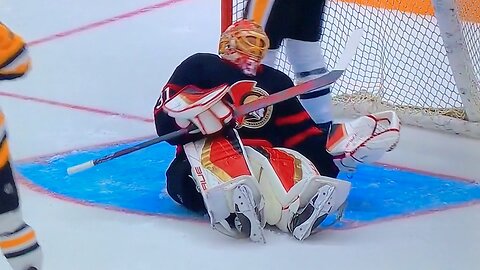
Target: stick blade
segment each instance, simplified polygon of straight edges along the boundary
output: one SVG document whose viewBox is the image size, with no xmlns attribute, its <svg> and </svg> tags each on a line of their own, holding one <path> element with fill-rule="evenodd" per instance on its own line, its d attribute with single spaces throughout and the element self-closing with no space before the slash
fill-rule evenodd
<svg viewBox="0 0 480 270">
<path fill-rule="evenodd" d="M 352 62 L 353 58 L 355 55 L 358 47 L 361 42 L 362 42 L 363 38 L 364 30 L 361 28 L 354 30 L 349 37 L 346 44 L 344 48 L 344 50 L 341 56 L 337 61 L 336 66 L 335 64 L 334 70 L 346 70 L 351 62 Z"/>
</svg>

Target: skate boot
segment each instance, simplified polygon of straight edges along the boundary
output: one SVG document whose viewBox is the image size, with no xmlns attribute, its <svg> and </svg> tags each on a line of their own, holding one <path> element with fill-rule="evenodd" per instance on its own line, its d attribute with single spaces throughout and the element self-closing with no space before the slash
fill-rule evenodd
<svg viewBox="0 0 480 270">
<path fill-rule="evenodd" d="M 265 238 L 263 232 L 263 230 L 265 223 L 263 216 L 263 210 L 264 202 L 262 198 L 255 200 L 254 195 L 250 187 L 246 185 L 238 185 L 233 190 L 233 200 L 235 213 L 236 215 L 235 224 L 240 233 L 246 237 L 249 237 L 252 241 L 257 242 L 265 243 Z"/>
<path fill-rule="evenodd" d="M 334 192 L 335 188 L 334 186 L 327 184 L 321 187 L 320 187 L 318 191 L 312 198 L 302 211 L 295 215 L 293 217 L 288 227 L 289 230 L 296 239 L 301 241 L 305 239 L 311 235 L 313 229 L 317 228 L 325 219 L 331 211 L 332 207 L 332 196 Z"/>
</svg>

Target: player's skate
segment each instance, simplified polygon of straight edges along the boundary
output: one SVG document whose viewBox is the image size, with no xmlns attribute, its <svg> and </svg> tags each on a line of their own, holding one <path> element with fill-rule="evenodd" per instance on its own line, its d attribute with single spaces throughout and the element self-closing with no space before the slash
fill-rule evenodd
<svg viewBox="0 0 480 270">
<path fill-rule="evenodd" d="M 234 209 L 238 219 L 237 229 L 244 235 L 252 240 L 252 241 L 265 243 L 263 231 L 264 224 L 262 224 L 261 220 L 265 220 L 260 216 L 262 212 L 258 210 L 264 207 L 256 204 L 252 190 L 246 185 L 242 184 L 237 186 L 233 190 L 232 198 L 234 205 Z M 260 204 L 264 203 L 261 198 Z"/>
<path fill-rule="evenodd" d="M 297 240 L 303 240 L 307 238 L 311 234 L 312 230 L 319 226 L 325 219 L 330 212 L 333 206 L 331 201 L 332 201 L 335 188 L 333 185 L 326 184 L 318 189 L 318 191 L 312 198 L 302 211 L 295 215 L 292 219 L 289 225 L 289 230 L 292 234 Z"/>
</svg>

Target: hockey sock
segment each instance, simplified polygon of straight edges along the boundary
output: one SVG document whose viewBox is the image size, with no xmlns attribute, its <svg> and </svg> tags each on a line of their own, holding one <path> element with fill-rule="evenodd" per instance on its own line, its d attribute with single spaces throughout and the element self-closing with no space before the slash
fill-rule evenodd
<svg viewBox="0 0 480 270">
<path fill-rule="evenodd" d="M 297 83 L 304 82 L 318 77 L 327 72 L 327 70 L 322 49 L 319 42 L 310 42 L 288 39 L 286 46 L 288 58 L 292 66 L 296 76 Z M 317 125 L 328 127 L 333 119 L 332 110 L 332 99 L 329 87 L 324 89 L 318 89 L 300 96 L 300 102 L 307 111 Z"/>
<path fill-rule="evenodd" d="M 0 215 L 0 248 L 13 270 L 37 269 L 41 269 L 42 257 L 42 251 L 37 241 L 35 233 L 33 229 L 22 221 L 20 212 L 17 210 L 9 212 Z"/>
</svg>

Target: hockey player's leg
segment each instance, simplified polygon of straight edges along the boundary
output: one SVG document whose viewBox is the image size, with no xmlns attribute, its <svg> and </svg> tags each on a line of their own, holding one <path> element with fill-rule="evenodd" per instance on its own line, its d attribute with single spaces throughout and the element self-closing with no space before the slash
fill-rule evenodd
<svg viewBox="0 0 480 270">
<path fill-rule="evenodd" d="M 328 72 L 324 59 L 323 51 L 319 42 L 313 42 L 290 39 L 286 39 L 286 45 L 287 55 L 295 73 L 296 84 L 302 83 L 319 77 Z M 329 127 L 333 118 L 332 110 L 333 108 L 330 87 L 316 89 L 308 93 L 303 94 L 299 96 L 299 100 L 316 124 L 317 123 L 323 130 L 328 130 Z"/>
<path fill-rule="evenodd" d="M 185 152 L 192 167 L 192 175 L 201 191 L 213 228 L 227 235 L 238 238 L 248 237 L 253 241 L 264 242 L 263 229 L 265 224 L 263 216 L 263 197 L 259 191 L 258 183 L 252 175 L 249 163 L 245 156 L 243 146 L 235 131 L 231 130 L 225 132 L 224 136 L 210 137 L 188 144 L 184 146 Z"/>
<path fill-rule="evenodd" d="M 37 242 L 34 230 L 22 220 L 21 210 L 17 209 L 0 215 L 0 246 L 3 253 L 13 270 L 37 270 L 41 269 L 42 262 L 43 258 L 41 248 Z"/>
<path fill-rule="evenodd" d="M 360 117 L 352 121 L 339 124 L 334 124 L 327 140 L 327 150 L 333 157 L 335 163 L 340 170 L 353 172 L 358 164 L 365 163 L 372 163 L 378 161 L 385 153 L 393 150 L 399 141 L 400 137 L 400 122 L 397 114 L 393 111 L 386 111 Z"/>
<path fill-rule="evenodd" d="M 297 240 L 305 240 L 311 233 L 328 215 L 336 213 L 346 201 L 350 188 L 350 183 L 332 178 L 320 176 L 313 164 L 297 152 L 282 148 L 248 148 L 247 152 L 254 172 L 260 184 L 260 189 L 265 199 L 265 212 L 267 224 L 276 226 L 283 231 L 292 233 Z"/>
<path fill-rule="evenodd" d="M 14 270 L 39 270 L 42 262 L 42 253 L 35 236 L 33 229 L 24 222 L 19 207 L 19 203 L 18 194 L 9 160 L 9 151 L 6 136 L 6 132 L 4 124 L 4 116 L 0 111 L 0 220 L 0 248 L 7 260 Z M 23 39 L 8 28 L 4 24 L 0 23 L 0 42 L 2 45 L 0 48 L 0 80 L 9 80 L 21 77 L 30 69 L 30 58 Z"/>
<path fill-rule="evenodd" d="M 20 270 L 41 269 L 42 259 L 42 252 L 36 238 L 34 230 L 24 222 L 19 207 L 18 195 L 9 162 L 5 162 L 0 170 L 0 248 L 13 270 Z M 6 147 L 6 142 L 3 143 L 1 148 Z"/>
<path fill-rule="evenodd" d="M 286 52 L 288 59 L 292 66 L 295 76 L 296 83 L 302 83 L 317 78 L 327 72 L 327 67 L 325 62 L 324 53 L 320 43 L 320 39 L 322 28 L 322 18 L 325 5 L 325 0 L 306 0 L 292 2 L 293 7 L 291 12 L 294 20 L 292 28 L 288 37 L 285 41 Z M 299 100 L 316 124 L 323 130 L 328 131 L 333 118 L 332 111 L 332 100 L 330 88 L 320 88 L 299 96 Z"/>
</svg>

